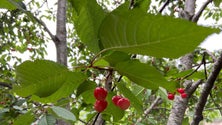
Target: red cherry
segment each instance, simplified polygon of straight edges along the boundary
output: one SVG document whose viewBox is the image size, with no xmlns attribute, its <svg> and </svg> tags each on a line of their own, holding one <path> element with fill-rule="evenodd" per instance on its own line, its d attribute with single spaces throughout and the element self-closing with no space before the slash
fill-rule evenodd
<svg viewBox="0 0 222 125">
<path fill-rule="evenodd" d="M 181 94 L 185 92 L 184 88 L 179 88 L 178 87 L 177 92 Z"/>
<path fill-rule="evenodd" d="M 119 99 L 117 103 L 118 107 L 119 107 L 123 110 L 126 110 L 128 107 L 129 109 L 130 103 L 129 99 L 125 98 L 120 98 L 122 99 Z"/>
<path fill-rule="evenodd" d="M 103 112 L 106 108 L 108 104 L 106 100 L 96 100 L 95 104 L 94 105 L 94 109 L 98 112 Z"/>
<path fill-rule="evenodd" d="M 187 94 L 186 93 L 182 93 L 181 96 L 183 98 L 187 98 Z"/>
<path fill-rule="evenodd" d="M 170 93 L 168 93 L 168 99 L 170 100 L 174 100 L 174 94 Z"/>
<path fill-rule="evenodd" d="M 3 101 L 1 102 L 0 103 L 2 105 L 4 105 L 6 103 Z"/>
<path fill-rule="evenodd" d="M 101 87 L 97 87 L 94 91 L 94 97 L 98 100 L 105 100 L 105 99 L 107 95 L 107 90 Z"/>
<path fill-rule="evenodd" d="M 119 105 L 117 104 L 120 98 L 121 99 L 123 97 L 117 95 L 112 97 L 112 102 L 117 106 Z"/>
</svg>

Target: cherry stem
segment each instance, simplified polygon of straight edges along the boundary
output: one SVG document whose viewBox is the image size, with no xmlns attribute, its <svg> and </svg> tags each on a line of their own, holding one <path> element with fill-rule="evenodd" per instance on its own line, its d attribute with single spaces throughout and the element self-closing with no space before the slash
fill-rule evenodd
<svg viewBox="0 0 222 125">
<path fill-rule="evenodd" d="M 100 114 L 101 113 L 97 113 L 97 114 L 94 121 L 93 121 L 92 125 L 95 125 L 96 122 Z"/>
</svg>

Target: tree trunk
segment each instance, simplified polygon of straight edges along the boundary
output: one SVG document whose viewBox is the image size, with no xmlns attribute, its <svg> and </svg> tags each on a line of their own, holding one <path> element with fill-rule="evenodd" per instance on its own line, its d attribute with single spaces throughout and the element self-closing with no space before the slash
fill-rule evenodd
<svg viewBox="0 0 222 125">
<path fill-rule="evenodd" d="M 190 96 L 189 95 L 186 99 L 185 97 L 184 99 L 179 96 L 175 96 L 174 103 L 169 116 L 168 120 L 167 125 L 182 125 L 182 123 L 184 116 L 186 110 L 188 105 L 188 101 Z M 186 0 L 185 3 L 184 9 L 181 13 L 181 18 L 187 19 L 188 20 L 192 20 L 192 18 L 195 13 L 195 0 Z M 192 68 L 193 60 L 193 56 L 192 54 L 188 54 L 181 58 L 181 62 L 184 66 L 184 69 L 187 70 Z M 183 86 L 186 87 L 192 84 L 191 81 L 188 81 L 184 82 Z M 186 91 L 187 94 L 191 94 L 192 93 L 187 93 L 188 90 L 184 90 Z"/>
<path fill-rule="evenodd" d="M 57 16 L 56 29 L 56 40 L 55 42 L 57 54 L 57 62 L 63 65 L 67 66 L 67 43 L 66 38 L 67 34 L 66 29 L 66 0 L 58 0 Z"/>
<path fill-rule="evenodd" d="M 56 30 L 56 34 L 55 38 L 56 38 L 54 42 L 56 47 L 57 57 L 57 62 L 63 65 L 67 66 L 67 43 L 66 38 L 67 34 L 66 29 L 66 7 L 67 5 L 66 0 L 58 0 L 57 15 Z M 58 120 L 57 123 L 59 125 L 69 125 L 71 124 L 64 122 L 66 121 L 60 120 Z M 66 109 L 70 109 L 69 105 L 67 105 Z"/>
</svg>

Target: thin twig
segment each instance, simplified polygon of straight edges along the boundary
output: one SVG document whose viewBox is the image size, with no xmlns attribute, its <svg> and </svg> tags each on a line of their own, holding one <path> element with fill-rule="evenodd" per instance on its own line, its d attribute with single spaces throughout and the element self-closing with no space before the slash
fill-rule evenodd
<svg viewBox="0 0 222 125">
<path fill-rule="evenodd" d="M 159 13 L 163 13 L 162 12 L 170 2 L 170 0 L 167 0 L 164 4 L 159 11 Z"/>
<path fill-rule="evenodd" d="M 80 119 L 78 119 L 79 121 L 86 125 L 88 123 Z"/>
<path fill-rule="evenodd" d="M 94 121 L 93 121 L 92 125 L 95 125 L 96 122 L 100 114 L 101 113 L 97 113 L 97 114 Z"/>
<path fill-rule="evenodd" d="M 205 54 L 206 53 L 212 58 L 213 62 L 216 62 L 217 59 L 216 58 L 213 54 L 213 53 L 207 50 L 205 50 Z"/>
<path fill-rule="evenodd" d="M 153 102 L 149 108 L 144 111 L 143 116 L 144 117 L 146 117 L 154 107 L 158 104 L 159 100 L 161 100 L 160 96 L 159 98 L 158 96 Z M 142 117 L 140 117 L 137 121 L 137 123 L 140 123 L 142 121 Z"/>
<path fill-rule="evenodd" d="M 192 22 L 197 22 L 199 19 L 201 15 L 209 3 L 210 3 L 214 0 L 207 0 L 200 9 L 192 18 Z"/>
<path fill-rule="evenodd" d="M 52 34 L 44 22 L 33 15 L 31 12 L 27 11 L 21 7 L 20 8 L 20 4 L 19 6 L 18 3 L 12 0 L 9 0 L 9 2 L 10 2 L 14 5 L 20 10 L 24 13 L 27 14 L 28 17 L 33 18 L 36 22 L 42 26 L 43 26 L 44 30 L 48 33 L 52 40 L 55 42 L 59 41 L 58 37 L 57 39 L 56 36 Z"/>
<path fill-rule="evenodd" d="M 205 56 L 206 52 L 204 52 L 204 56 L 202 62 L 203 60 L 204 70 L 205 78 L 207 81 L 208 76 L 206 68 L 206 61 Z"/>
<path fill-rule="evenodd" d="M 42 26 L 43 26 L 44 29 L 49 35 L 53 41 L 54 42 L 58 41 L 58 40 L 55 35 L 53 35 L 44 22 L 36 17 L 32 14 L 32 18 L 35 19 L 36 22 Z"/>
<path fill-rule="evenodd" d="M 212 93 L 210 91 L 210 97 L 212 101 L 215 106 L 219 111 L 221 116 L 222 116 L 222 112 L 220 106 L 221 105 L 218 105 L 213 97 Z"/>
<path fill-rule="evenodd" d="M 187 75 L 182 78 L 181 80 L 183 80 L 194 74 L 200 67 L 202 64 L 206 64 L 205 59 L 205 54 L 204 52 L 201 63 L 198 65 L 196 69 Z"/>
<path fill-rule="evenodd" d="M 130 0 L 130 2 L 129 9 L 133 9 L 135 2 L 134 0 Z"/>
<path fill-rule="evenodd" d="M 121 82 L 119 81 L 121 80 L 123 76 L 122 75 L 118 78 L 117 82 Z M 115 83 L 111 90 L 112 92 L 115 88 L 116 86 Z"/>
<path fill-rule="evenodd" d="M 6 87 L 10 89 L 12 89 L 12 86 L 9 84 L 4 82 L 0 82 L 0 86 Z"/>
<path fill-rule="evenodd" d="M 104 49 L 99 52 L 94 56 L 93 57 L 91 61 L 90 62 L 90 66 L 94 66 L 93 65 L 98 57 L 104 52 L 108 50 L 106 49 Z"/>
</svg>

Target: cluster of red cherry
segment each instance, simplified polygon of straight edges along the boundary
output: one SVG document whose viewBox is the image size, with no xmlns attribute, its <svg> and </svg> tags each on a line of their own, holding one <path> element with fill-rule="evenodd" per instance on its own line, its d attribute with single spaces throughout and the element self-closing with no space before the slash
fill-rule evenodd
<svg viewBox="0 0 222 125">
<path fill-rule="evenodd" d="M 103 112 L 106 108 L 108 105 L 108 101 L 107 103 L 106 98 L 108 93 L 107 90 L 101 87 L 97 87 L 94 91 L 94 97 L 96 98 L 96 102 L 94 104 L 94 109 L 98 112 Z M 113 96 L 112 98 L 112 102 L 121 109 L 124 110 L 126 110 L 128 107 L 129 109 L 130 103 L 129 99 L 119 96 L 115 95 L 117 96 Z"/>
<path fill-rule="evenodd" d="M 187 98 L 187 94 L 184 89 L 185 88 L 179 88 L 178 87 L 177 92 L 181 94 L 179 95 L 183 98 Z M 175 94 L 171 93 L 168 93 L 168 99 L 170 100 L 174 100 L 174 98 Z"/>
</svg>

